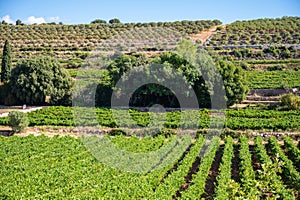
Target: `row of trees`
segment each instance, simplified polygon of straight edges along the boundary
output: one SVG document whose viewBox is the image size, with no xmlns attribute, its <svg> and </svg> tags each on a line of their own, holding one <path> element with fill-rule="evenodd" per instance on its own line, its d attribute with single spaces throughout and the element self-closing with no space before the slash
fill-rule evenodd
<svg viewBox="0 0 300 200">
<path fill-rule="evenodd" d="M 104 20 L 100 19 L 96 19 L 92 21 L 91 24 L 106 24 L 107 22 Z M 121 22 L 118 18 L 114 18 L 110 20 L 109 19 L 109 23 L 112 24 L 121 23 Z"/>
<path fill-rule="evenodd" d="M 233 57 L 236 59 L 240 60 L 261 59 L 280 59 L 299 58 L 299 54 L 297 48 L 293 46 L 288 47 L 286 46 L 272 46 L 260 49 L 248 48 L 236 48 L 227 50 L 221 47 L 219 47 L 215 48 L 216 52 L 220 55 L 228 57 Z"/>
<path fill-rule="evenodd" d="M 150 106 L 154 104 L 159 104 L 169 107 L 177 107 L 179 106 L 177 97 L 171 89 L 159 83 L 166 83 L 170 79 L 175 80 L 174 87 L 181 92 L 183 96 L 189 98 L 191 94 L 182 89 L 184 85 L 176 83 L 175 73 L 180 74 L 192 88 L 201 107 L 211 107 L 211 101 L 223 86 L 221 78 L 223 79 L 224 87 L 227 95 L 220 96 L 227 101 L 227 105 L 231 105 L 238 101 L 242 101 L 248 90 L 246 84 L 243 70 L 239 67 L 229 62 L 220 60 L 215 61 L 204 50 L 196 48 L 191 42 L 185 40 L 180 43 L 176 53 L 167 52 L 151 58 L 147 58 L 144 54 L 122 55 L 117 56 L 113 61 L 109 63 L 103 77 L 99 80 L 94 100 L 97 106 L 110 106 L 112 93 L 116 88 L 117 83 L 130 78 L 129 75 L 123 76 L 129 71 L 138 73 L 145 70 L 143 77 L 137 77 L 133 76 L 133 81 L 139 81 L 138 78 L 149 80 L 157 72 L 166 72 L 166 76 L 158 77 L 161 81 L 157 84 L 149 82 L 136 89 L 131 98 L 130 103 L 133 106 Z M 9 45 L 7 41 L 6 49 L 3 57 L 1 77 L 3 84 L 0 89 L 2 103 L 9 104 L 18 104 L 43 105 L 49 97 L 48 103 L 55 105 L 71 105 L 71 95 L 73 86 L 73 82 L 69 75 L 56 60 L 48 57 L 31 58 L 22 60 L 11 70 L 9 50 Z M 120 100 L 128 94 L 126 88 L 128 89 L 129 85 L 125 85 L 125 89 L 118 92 Z M 82 99 L 84 91 L 90 92 L 91 88 L 87 82 L 87 86 L 78 93 Z M 155 71 L 149 70 L 153 65 L 156 66 Z"/>
<path fill-rule="evenodd" d="M 192 99 L 192 94 L 186 94 L 188 91 L 181 89 L 185 87 L 180 83 L 176 83 L 175 72 L 182 76 L 192 88 L 196 95 L 200 107 L 205 107 L 210 108 L 212 103 L 217 96 L 222 103 L 222 98 L 226 99 L 227 105 L 232 105 L 243 100 L 248 90 L 244 72 L 241 67 L 237 66 L 230 62 L 218 59 L 214 60 L 207 52 L 201 49 L 197 49 L 192 43 L 187 40 L 183 40 L 179 45 L 177 49 L 177 53 L 170 52 L 166 52 L 152 58 L 146 58 L 143 54 L 121 55 L 110 64 L 107 67 L 104 80 L 110 80 L 105 82 L 101 82 L 97 88 L 96 97 L 97 105 L 102 106 L 110 106 L 110 99 L 114 90 L 118 90 L 119 99 L 125 99 L 128 91 L 130 91 L 130 84 L 137 83 L 138 80 L 131 82 L 130 79 L 139 79 L 140 74 L 143 74 L 143 81 L 149 80 L 153 77 L 157 78 L 157 74 L 164 74 L 163 71 L 169 74 L 159 77 L 161 83 L 174 86 L 173 90 L 183 92 L 179 95 Z M 156 104 L 160 104 L 169 107 L 179 107 L 179 100 L 170 88 L 152 83 L 143 85 L 134 92 L 129 103 L 132 106 L 150 106 Z M 222 87 L 227 96 L 222 96 Z M 154 69 L 154 72 L 146 72 L 150 68 Z M 125 86 L 120 89 L 115 85 Z M 173 80 L 173 83 L 167 82 Z M 158 65 L 158 69 L 155 67 Z"/>
<path fill-rule="evenodd" d="M 92 21 L 91 24 L 105 24 L 108 23 L 104 20 L 100 19 L 96 19 Z M 114 18 L 110 20 L 109 21 L 110 24 L 121 23 L 121 21 L 119 20 L 120 19 Z M 22 21 L 18 19 L 17 21 L 16 19 L 15 25 L 25 25 Z M 2 20 L 2 23 L 1 21 L 0 26 L 1 24 L 5 25 L 9 25 L 8 24 L 6 21 Z M 46 24 L 52 25 L 56 25 L 56 23 L 55 22 L 51 22 Z M 64 23 L 60 22 L 58 23 L 61 25 Z M 43 24 L 45 24 L 44 22 Z"/>
<path fill-rule="evenodd" d="M 216 46 L 223 45 L 221 46 L 232 45 L 247 45 L 270 44 L 299 44 L 300 34 L 299 35 L 300 21 L 300 17 L 281 17 L 283 18 L 269 19 L 262 19 L 242 21 L 237 21 L 226 26 L 226 30 L 219 32 L 213 37 L 208 45 L 212 46 Z"/>
<path fill-rule="evenodd" d="M 79 57 L 75 55 L 76 51 L 89 51 L 95 49 L 100 44 L 106 44 L 105 40 L 115 38 L 128 39 L 127 34 L 136 32 L 135 29 L 150 29 L 149 31 L 145 30 L 145 35 L 147 36 L 155 31 L 161 34 L 157 39 L 163 45 L 165 45 L 164 39 L 168 39 L 170 34 L 164 35 L 162 30 L 174 30 L 174 33 L 179 33 L 179 35 L 186 35 L 192 33 L 197 33 L 202 30 L 210 28 L 212 26 L 220 24 L 221 22 L 217 20 L 199 20 L 195 21 L 187 21 L 138 23 L 105 23 L 66 25 L 51 25 L 47 24 L 39 25 L 26 25 L 22 26 L 0 25 L 0 48 L 3 48 L 5 40 L 9 40 L 11 45 L 14 49 L 15 57 L 22 58 L 31 56 L 34 54 L 45 53 L 53 57 L 66 59 Z M 148 47 L 146 43 L 144 47 Z M 125 40 L 125 45 L 128 43 Z"/>
<path fill-rule="evenodd" d="M 16 19 L 15 25 L 17 26 L 21 26 L 25 25 L 22 21 L 18 19 L 17 21 Z M 50 25 L 56 25 L 56 22 L 50 22 L 48 23 L 42 23 L 41 25 L 47 24 Z M 3 21 L 0 23 L 1 26 L 1 24 L 4 25 L 8 25 L 10 24 L 5 21 L 6 20 L 1 20 Z M 59 25 L 63 25 L 63 23 L 61 22 L 58 23 Z M 36 25 L 38 24 L 34 24 L 32 25 Z M 10 25 L 12 25 L 11 23 Z"/>
</svg>

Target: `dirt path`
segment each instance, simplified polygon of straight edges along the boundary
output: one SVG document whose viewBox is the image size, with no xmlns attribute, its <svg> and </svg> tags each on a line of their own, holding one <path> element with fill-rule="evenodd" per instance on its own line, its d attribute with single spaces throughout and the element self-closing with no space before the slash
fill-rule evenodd
<svg viewBox="0 0 300 200">
<path fill-rule="evenodd" d="M 211 168 L 209 172 L 209 176 L 206 182 L 205 188 L 205 192 L 201 195 L 201 198 L 208 199 L 213 199 L 213 196 L 215 193 L 216 179 L 219 173 L 219 166 L 220 166 L 223 153 L 224 149 L 224 142 L 222 141 L 223 144 L 220 144 L 220 146 L 217 152 L 214 160 L 212 164 Z"/>
<path fill-rule="evenodd" d="M 14 110 L 19 111 L 25 113 L 31 112 L 34 111 L 41 109 L 46 108 L 45 106 L 40 106 L 42 107 L 29 107 L 25 109 L 10 109 L 9 107 L 5 109 L 4 108 L 5 112 L 2 112 L 0 115 L 0 117 L 7 117 L 9 114 L 9 112 Z"/>
<path fill-rule="evenodd" d="M 205 30 L 200 32 L 196 34 L 191 34 L 190 37 L 193 41 L 201 40 L 201 45 L 203 45 L 211 35 L 216 34 L 217 32 L 216 30 L 218 26 L 214 26 L 212 27 L 208 30 Z"/>
<path fill-rule="evenodd" d="M 8 126 L 0 126 L 0 135 L 7 136 L 11 136 L 13 135 L 22 137 L 31 135 L 31 134 L 35 136 L 44 135 L 49 137 L 53 137 L 57 135 L 62 136 L 69 136 L 77 138 L 83 135 L 90 134 L 99 135 L 108 133 L 114 129 L 110 128 L 103 128 L 99 129 L 93 127 L 88 129 L 84 129 L 73 127 L 46 127 L 41 126 L 35 127 L 28 127 L 25 132 L 14 134 L 12 133 L 12 129 Z"/>
</svg>

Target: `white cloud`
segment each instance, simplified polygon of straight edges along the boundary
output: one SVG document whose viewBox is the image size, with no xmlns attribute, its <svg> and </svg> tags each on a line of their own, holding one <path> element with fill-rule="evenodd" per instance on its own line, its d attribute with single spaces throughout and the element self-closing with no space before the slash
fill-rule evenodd
<svg viewBox="0 0 300 200">
<path fill-rule="evenodd" d="M 53 22 L 59 22 L 61 20 L 59 16 L 54 16 L 46 18 L 49 19 L 46 21 Z"/>
<path fill-rule="evenodd" d="M 15 22 L 11 19 L 9 15 L 6 15 L 0 18 L 0 22 L 4 21 L 3 20 L 8 23 L 13 23 Z"/>
<path fill-rule="evenodd" d="M 27 18 L 24 22 L 27 24 L 32 24 L 36 23 L 37 24 L 46 23 L 45 19 L 43 17 L 39 17 L 37 18 L 33 16 L 31 16 Z"/>
</svg>

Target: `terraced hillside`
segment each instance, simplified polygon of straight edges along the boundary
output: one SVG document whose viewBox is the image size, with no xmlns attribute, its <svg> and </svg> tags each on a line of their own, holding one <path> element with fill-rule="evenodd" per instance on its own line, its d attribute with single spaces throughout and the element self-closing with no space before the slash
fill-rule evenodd
<svg viewBox="0 0 300 200">
<path fill-rule="evenodd" d="M 209 44 L 211 46 L 218 46 L 241 45 L 264 45 L 273 44 L 277 45 L 286 44 L 300 44 L 300 32 L 299 34 L 300 26 L 300 17 L 282 17 L 284 18 L 268 19 L 263 19 L 239 21 L 226 25 L 226 29 L 219 32 L 214 36 Z"/>
<path fill-rule="evenodd" d="M 300 17 L 283 17 L 281 18 L 271 19 L 267 18 L 263 19 L 239 21 L 234 22 L 225 26 L 225 28 L 220 30 L 209 39 L 206 43 L 209 49 L 213 48 L 219 55 L 232 59 L 241 60 L 270 60 L 299 58 L 300 40 L 300 36 L 299 32 L 300 28 Z"/>
<path fill-rule="evenodd" d="M 44 24 L 40 25 L 10 25 L 0 24 L 0 48 L 2 52 L 5 40 L 9 40 L 13 50 L 13 56 L 14 60 L 29 57 L 35 55 L 45 55 L 54 57 L 60 59 L 63 64 L 64 62 L 66 67 L 77 67 L 87 55 L 99 45 L 105 43 L 105 40 L 117 35 L 119 38 L 127 38 L 127 34 L 123 35 L 121 33 L 133 31 L 137 28 L 151 28 L 170 29 L 185 35 L 195 33 L 209 28 L 221 24 L 220 20 L 199 20 L 197 21 L 180 21 L 174 22 L 140 23 L 95 24 L 63 25 Z M 162 37 L 161 44 L 162 49 L 165 42 Z M 149 44 L 143 44 L 143 47 L 147 48 Z"/>
</svg>

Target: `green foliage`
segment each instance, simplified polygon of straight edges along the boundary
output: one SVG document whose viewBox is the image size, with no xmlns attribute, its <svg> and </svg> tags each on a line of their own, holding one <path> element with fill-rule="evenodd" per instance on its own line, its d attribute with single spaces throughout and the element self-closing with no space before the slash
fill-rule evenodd
<svg viewBox="0 0 300 200">
<path fill-rule="evenodd" d="M 96 19 L 92 21 L 91 24 L 105 24 L 108 23 L 104 20 L 98 19 Z"/>
<path fill-rule="evenodd" d="M 14 69 L 13 68 L 10 84 L 11 89 L 11 93 L 18 99 L 20 103 L 24 104 L 35 105 L 41 105 L 45 103 L 46 96 L 50 96 L 52 104 L 60 104 L 63 99 L 68 96 L 71 87 L 72 81 L 69 76 L 56 60 L 47 57 L 43 58 L 32 58 L 20 61 Z"/>
<path fill-rule="evenodd" d="M 230 182 L 231 178 L 231 171 L 232 159 L 234 154 L 233 150 L 233 145 L 234 141 L 233 140 L 230 136 L 225 138 L 225 145 L 221 162 L 219 169 L 219 173 L 216 179 L 217 181 L 217 185 L 215 195 L 215 199 L 229 199 L 230 195 L 230 193 L 228 187 L 228 182 Z"/>
<path fill-rule="evenodd" d="M 171 39 L 172 42 L 179 40 L 183 34 L 184 35 L 195 33 L 199 33 L 199 31 L 208 29 L 212 26 L 221 24 L 221 22 L 217 20 L 199 20 L 195 21 L 174 22 L 128 23 L 119 23 L 109 24 L 111 23 L 81 24 L 66 25 L 60 24 L 42 24 L 24 25 L 16 27 L 11 25 L 0 25 L 0 48 L 3 48 L 5 40 L 9 38 L 12 47 L 14 47 L 13 57 L 16 59 L 21 58 L 27 58 L 33 56 L 49 56 L 61 59 L 61 60 L 78 59 L 83 60 L 85 56 L 77 52 L 89 52 L 96 48 L 102 48 L 106 51 L 109 51 L 113 44 L 109 43 L 109 40 L 113 40 L 113 36 L 121 37 L 122 40 L 129 41 L 121 45 L 125 48 L 132 48 L 130 40 L 133 38 L 138 38 L 142 35 L 140 34 L 135 35 L 134 28 L 140 28 L 145 30 L 142 37 L 153 38 L 157 41 L 158 45 L 156 46 L 158 50 L 168 50 L 174 47 L 174 43 L 172 44 L 167 40 Z M 63 67 L 70 68 L 75 68 L 79 66 L 80 62 L 73 62 L 71 63 L 66 63 Z M 161 29 L 172 29 L 175 31 L 168 31 L 172 33 L 158 31 L 155 27 L 159 27 Z M 109 39 L 108 43 L 103 41 Z M 159 34 L 160 37 L 155 36 Z"/>
<path fill-rule="evenodd" d="M 245 130 L 249 129 L 254 130 L 274 130 L 272 131 L 279 130 L 298 130 L 300 127 L 299 122 L 300 118 L 299 115 L 299 111 L 283 111 L 267 110 L 263 110 L 245 109 L 243 110 L 227 110 L 226 113 L 227 119 L 226 117 L 225 127 L 228 127 L 234 130 Z"/>
<path fill-rule="evenodd" d="M 279 160 L 283 162 L 283 167 L 282 165 L 283 170 L 282 173 L 287 180 L 288 183 L 292 185 L 299 191 L 300 189 L 300 174 L 296 169 L 292 161 L 288 159 L 288 158 L 282 150 L 275 137 L 270 137 L 268 141 L 268 145 L 274 158 L 278 153 L 279 159 Z"/>
<path fill-rule="evenodd" d="M 179 72 L 183 74 L 193 88 L 197 96 L 200 107 L 211 107 L 211 102 L 213 98 L 219 98 L 220 102 L 225 101 L 225 93 L 221 91 L 215 91 L 223 87 L 221 77 L 217 69 L 217 67 L 212 57 L 205 50 L 201 49 L 197 49 L 195 45 L 191 41 L 187 40 L 182 40 L 177 48 L 177 53 L 185 60 L 185 63 L 177 59 L 177 63 L 175 65 Z M 174 65 L 174 59 L 171 58 L 169 62 Z M 220 105 L 221 108 L 226 105 Z M 218 93 L 219 97 L 215 97 Z"/>
<path fill-rule="evenodd" d="M 261 196 L 261 192 L 258 187 L 259 185 L 257 180 L 256 179 L 255 173 L 252 167 L 252 160 L 247 137 L 244 135 L 239 138 L 239 154 L 240 162 L 239 166 L 240 166 L 240 178 L 242 185 L 241 189 L 239 193 L 243 195 L 240 196 L 246 196 L 250 199 L 256 199 Z"/>
<path fill-rule="evenodd" d="M 184 40 L 181 40 L 176 48 L 177 51 L 180 56 L 184 59 L 185 59 L 193 65 L 193 63 L 195 66 L 195 63 L 194 63 L 197 55 L 197 48 L 191 41 L 187 39 L 182 39 Z"/>
<path fill-rule="evenodd" d="M 272 47 L 264 48 L 263 51 L 264 53 L 270 56 L 272 56 L 278 59 L 286 59 L 293 58 L 297 57 L 297 50 L 294 50 L 295 47 L 289 47 L 289 48 L 285 46 L 270 46 Z"/>
<path fill-rule="evenodd" d="M 218 64 L 218 69 L 221 75 L 222 75 L 223 81 L 225 88 L 227 100 L 227 105 L 229 106 L 234 104 L 240 102 L 245 99 L 246 94 L 248 93 L 249 89 L 247 85 L 246 76 L 243 70 L 240 66 L 234 65 L 233 63 L 226 61 L 219 61 Z"/>
<path fill-rule="evenodd" d="M 188 174 L 190 168 L 197 157 L 203 146 L 205 141 L 204 142 L 204 138 L 201 134 L 196 142 L 193 145 L 188 153 L 185 157 L 179 164 L 178 168 L 164 180 L 164 182 L 158 186 L 153 195 L 154 200 L 155 199 L 160 198 L 167 199 L 171 199 L 172 197 L 176 192 L 185 182 L 185 175 Z"/>
<path fill-rule="evenodd" d="M 9 86 L 9 84 L 1 84 L 0 87 L 0 104 L 3 105 L 14 105 L 16 102 L 17 104 L 16 100 L 15 95 L 14 97 L 11 93 L 11 90 Z"/>
<path fill-rule="evenodd" d="M 300 115 L 299 111 L 286 111 L 262 110 L 244 109 L 246 110 L 226 110 L 225 128 L 233 130 L 263 130 L 280 131 L 287 130 L 294 131 L 300 130 L 299 119 L 300 121 Z M 101 125 L 101 126 L 114 128 L 118 125 L 121 127 L 132 127 L 136 124 L 145 128 L 150 122 L 150 115 L 148 112 L 143 112 L 135 110 L 115 110 L 104 108 L 76 108 L 74 109 L 80 109 L 81 113 L 85 113 L 85 116 L 79 119 L 79 123 L 89 126 Z M 185 111 L 181 112 L 177 111 L 162 113 L 150 113 L 155 117 L 159 119 L 164 123 L 164 127 L 170 129 L 176 129 L 181 127 L 187 129 L 197 127 L 200 129 L 205 129 L 209 128 L 212 119 L 210 110 L 203 110 Z M 73 108 L 70 107 L 54 106 L 47 108 L 28 113 L 28 115 L 30 126 L 74 126 Z M 119 117 L 123 120 L 121 124 L 117 124 L 112 112 L 118 113 Z M 0 125 L 7 125 L 9 119 L 5 118 L 0 118 Z M 190 117 L 184 123 L 180 120 L 182 115 Z M 129 112 L 132 120 L 128 118 L 127 112 Z M 96 118 L 94 115 L 96 112 Z"/>
<path fill-rule="evenodd" d="M 125 73 L 130 70 L 134 67 L 142 66 L 148 63 L 149 62 L 145 56 L 146 55 L 140 54 L 137 54 L 133 55 L 121 55 L 116 58 L 112 63 L 110 63 L 105 71 L 109 73 L 104 72 L 104 76 L 102 76 L 101 80 L 107 80 L 105 81 L 101 81 L 97 87 L 96 96 L 96 105 L 101 106 L 110 106 L 112 93 L 115 86 L 122 76 Z"/>
<path fill-rule="evenodd" d="M 190 147 L 186 148 L 191 141 L 187 134 L 181 137 L 174 135 L 139 138 L 135 136 L 112 136 L 104 135 L 103 138 L 111 141 L 113 145 L 137 155 L 154 152 L 171 144 L 184 146 L 179 151 L 172 149 L 163 160 L 167 160 L 174 157 L 178 158 L 164 167 L 145 174 L 130 173 L 110 167 L 96 160 L 81 141 L 86 140 L 98 142 L 101 137 L 86 137 L 79 139 L 71 137 L 59 137 L 35 136 L 31 135 L 26 137 L 0 137 L 1 146 L 0 151 L 1 168 L 0 173 L 0 181 L 3 185 L 0 191 L 0 198 L 5 199 L 19 199 L 23 198 L 30 199 L 60 198 L 65 199 L 93 199 L 97 198 L 110 199 L 171 199 L 175 198 L 182 199 L 200 199 L 204 192 L 211 166 L 220 145 L 220 138 L 214 137 L 209 143 L 202 134 L 197 137 Z M 272 153 L 276 154 L 273 158 L 274 162 L 269 157 L 260 136 L 254 139 L 255 145 L 254 151 L 259 167 L 255 176 L 251 167 L 251 156 L 247 139 L 243 136 L 239 142 L 240 149 L 241 185 L 230 178 L 232 157 L 234 141 L 230 138 L 226 139 L 218 181 L 216 188 L 223 186 L 223 193 L 218 192 L 218 198 L 224 197 L 228 199 L 295 199 L 299 189 L 293 186 L 298 184 L 296 179 L 288 186 L 284 185 L 280 174 L 284 172 L 285 161 L 283 161 L 281 155 L 271 149 Z M 245 193 L 245 184 L 254 178 L 257 185 L 253 186 L 253 190 L 258 189 L 260 193 L 256 196 L 251 196 L 255 193 Z M 191 178 L 189 183 L 186 178 L 197 162 L 200 156 L 199 170 Z M 108 151 L 101 148 L 101 154 L 113 153 L 113 148 Z M 182 188 L 186 184 L 190 185 L 182 191 Z M 206 196 L 211 199 L 215 196 Z M 224 180 L 229 180 L 225 184 Z"/>
<path fill-rule="evenodd" d="M 277 89 L 282 88 L 282 85 L 284 85 L 288 88 L 296 88 L 300 87 L 300 78 L 299 80 L 300 75 L 300 71 L 247 71 L 246 74 L 247 79 L 249 84 L 249 88 L 254 89 Z"/>
<path fill-rule="evenodd" d="M 108 23 L 113 24 L 117 24 L 122 22 L 119 20 L 120 19 L 114 18 L 108 21 L 110 22 Z"/>
<path fill-rule="evenodd" d="M 1 24 L 3 25 L 7 25 L 8 23 L 4 20 L 2 20 Z"/>
<path fill-rule="evenodd" d="M 250 45 L 273 44 L 299 44 L 299 35 L 298 31 L 300 26 L 300 22 L 299 17 L 283 17 L 274 19 L 266 18 L 261 19 L 249 20 L 237 21 L 226 26 L 226 32 L 218 32 L 212 39 L 210 45 L 239 45 Z"/>
<path fill-rule="evenodd" d="M 17 111 L 11 111 L 9 115 L 9 124 L 15 134 L 16 133 L 24 132 L 26 128 L 28 125 L 28 119 L 26 113 L 21 112 Z"/>
<path fill-rule="evenodd" d="M 170 80 L 176 76 L 175 72 L 182 76 L 193 89 L 197 97 L 200 107 L 210 108 L 212 98 L 224 99 L 225 103 L 225 94 L 223 95 L 222 91 L 214 91 L 224 86 L 221 84 L 224 82 L 227 98 L 227 105 L 232 105 L 233 103 L 242 101 L 248 91 L 246 84 L 243 70 L 240 67 L 228 62 L 222 61 L 218 61 L 218 66 L 206 51 L 199 49 L 188 40 L 182 40 L 177 48 L 177 53 L 167 52 L 153 58 L 148 59 L 143 55 L 138 54 L 134 55 L 121 55 L 110 64 L 107 68 L 109 78 L 112 82 L 109 84 L 99 85 L 97 93 L 97 105 L 102 106 L 109 106 L 110 102 L 110 98 L 115 85 L 125 73 L 131 70 L 137 73 L 142 70 L 146 75 L 145 80 L 151 79 L 152 73 L 146 70 L 156 64 L 160 64 L 159 71 L 168 72 L 167 78 Z M 139 102 L 131 106 L 145 106 L 155 104 L 162 104 L 167 107 L 178 107 L 175 95 L 167 88 L 152 84 L 153 85 L 146 85 L 138 89 L 135 94 L 136 96 L 132 97 L 132 102 Z M 190 97 L 191 94 L 185 94 L 188 93 L 184 90 L 182 96 Z M 154 101 L 161 98 L 164 99 L 163 103 Z M 144 66 L 143 70 L 137 66 Z M 170 73 L 170 68 L 175 71 Z M 124 79 L 126 80 L 129 78 L 126 76 Z M 165 83 L 161 80 L 162 85 Z M 172 85 L 176 86 L 176 82 Z M 164 102 L 169 101 L 169 104 Z M 222 83 L 221 75 L 223 79 Z"/>
<path fill-rule="evenodd" d="M 281 96 L 281 102 L 283 106 L 290 110 L 300 110 L 300 97 L 295 95 L 291 93 L 284 95 Z"/>
<path fill-rule="evenodd" d="M 247 62 L 249 64 L 280 64 L 293 63 L 297 64 L 295 63 L 300 63 L 300 59 L 287 59 L 285 60 L 248 60 L 244 62 Z"/>
<path fill-rule="evenodd" d="M 268 155 L 266 150 L 262 143 L 263 141 L 261 136 L 257 136 L 256 138 L 255 136 L 255 153 L 257 157 L 261 164 L 261 168 L 258 172 L 259 179 L 261 182 L 260 188 L 262 192 L 266 194 L 271 193 L 271 194 L 273 198 L 292 199 L 294 198 L 293 195 L 292 191 L 288 189 L 287 188 L 283 183 L 280 176 L 276 174 L 279 173 L 283 170 L 281 168 L 283 163 L 278 160 L 274 160 L 274 164 L 271 159 Z"/>
<path fill-rule="evenodd" d="M 70 137 L 55 137 L 51 138 L 44 136 L 36 137 L 32 135 L 27 137 L 12 137 L 6 138 L 0 137 L 1 144 L 0 155 L 1 162 L 0 181 L 3 185 L 0 194 L 1 198 L 17 199 L 24 198 L 37 198 L 41 199 L 46 198 L 73 198 L 77 199 L 88 198 L 121 199 L 136 199 L 142 196 L 146 198 L 153 194 L 153 189 L 159 185 L 161 180 L 168 171 L 172 169 L 173 163 L 163 168 L 144 175 L 119 171 L 112 167 L 107 166 L 95 159 L 82 143 L 81 139 L 77 139 Z M 158 150 L 156 145 L 163 144 L 169 144 L 163 140 L 170 139 L 170 142 L 177 141 L 172 138 L 157 137 L 149 139 L 144 139 L 140 138 L 134 143 L 131 138 L 125 137 L 117 138 L 109 137 L 113 142 L 123 148 L 137 153 L 141 150 L 146 153 Z M 179 152 L 173 151 L 166 156 L 180 156 Z M 136 143 L 141 149 L 133 149 L 130 145 Z M 146 149 L 149 143 L 153 143 Z"/>
<path fill-rule="evenodd" d="M 185 190 L 181 193 L 182 200 L 183 199 L 199 199 L 199 195 L 200 196 L 204 193 L 206 181 L 208 178 L 209 171 L 213 162 L 216 153 L 219 148 L 220 138 L 216 137 L 213 137 L 211 141 L 207 142 L 208 148 L 207 145 L 203 156 L 202 158 L 201 156 L 201 162 L 199 166 L 199 171 L 194 175 L 190 186 Z"/>
<path fill-rule="evenodd" d="M 218 26 L 217 29 L 217 31 L 219 31 L 223 30 L 223 26 Z"/>
<path fill-rule="evenodd" d="M 282 139 L 284 139 L 284 145 L 287 150 L 289 157 L 293 160 L 295 168 L 296 167 L 299 171 L 300 165 L 300 149 L 296 147 L 297 146 L 293 144 L 293 140 L 290 137 L 286 136 Z"/>
<path fill-rule="evenodd" d="M 159 56 L 159 63 L 165 65 L 170 66 L 177 72 L 184 77 L 187 82 L 192 88 L 197 96 L 198 102 L 200 107 L 205 107 L 207 108 L 211 106 L 211 95 L 213 95 L 213 84 L 217 75 L 215 72 L 213 59 L 204 51 L 200 50 L 198 52 L 194 45 L 191 45 L 190 41 L 184 40 L 180 44 L 177 49 L 178 54 L 172 53 L 164 53 Z M 181 94 L 185 96 L 187 95 Z"/>
<path fill-rule="evenodd" d="M 12 65 L 12 61 L 11 48 L 8 40 L 6 40 L 5 43 L 3 50 L 2 62 L 1 69 L 1 82 L 6 83 L 9 81 L 11 74 Z"/>
<path fill-rule="evenodd" d="M 122 135 L 120 135 L 113 137 L 109 137 L 107 136 L 113 143 L 115 145 L 122 149 L 130 152 L 139 153 L 146 153 L 152 151 L 156 151 L 163 146 L 178 139 L 176 135 L 172 135 L 169 137 L 164 136 L 166 135 L 159 135 L 155 137 L 147 136 L 143 138 L 138 137 L 134 135 L 130 137 Z"/>
<path fill-rule="evenodd" d="M 267 71 L 282 71 L 284 67 L 283 65 L 276 65 L 274 66 L 269 66 L 267 67 Z"/>
<path fill-rule="evenodd" d="M 295 47 L 278 46 L 265 47 L 263 46 L 252 46 L 250 45 L 245 47 L 233 46 L 228 49 L 225 48 L 227 47 L 222 48 L 222 46 L 216 47 L 215 46 L 216 53 L 220 54 L 219 55 L 227 57 L 227 59 L 229 59 L 233 58 L 237 60 L 251 60 L 256 59 L 260 60 L 269 59 L 285 59 L 298 58 L 297 50 L 295 51 L 292 49 Z"/>
<path fill-rule="evenodd" d="M 16 22 L 16 25 L 23 25 L 22 21 L 18 19 Z"/>
</svg>

